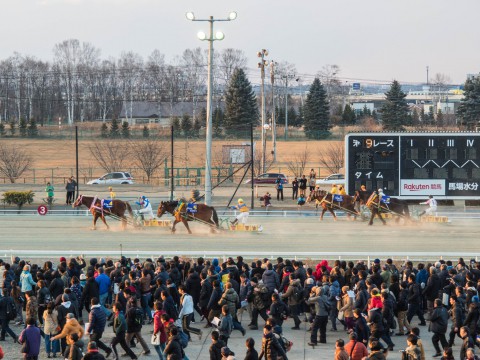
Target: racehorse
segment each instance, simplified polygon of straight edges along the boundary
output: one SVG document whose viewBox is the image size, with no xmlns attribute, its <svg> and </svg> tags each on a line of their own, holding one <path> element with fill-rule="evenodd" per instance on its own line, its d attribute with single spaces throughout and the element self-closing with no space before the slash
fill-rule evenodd
<svg viewBox="0 0 480 360">
<path fill-rule="evenodd" d="M 323 209 L 321 215 L 320 220 L 323 220 L 324 213 L 328 210 L 333 216 L 335 222 L 337 219 L 334 209 L 343 210 L 347 212 L 348 216 L 353 214 L 355 220 L 358 213 L 355 209 L 355 198 L 351 196 L 347 195 L 340 195 L 344 200 L 340 202 L 334 199 L 334 194 L 329 193 L 324 190 L 317 189 L 311 192 L 307 199 L 307 203 L 316 200 L 321 205 Z"/>
<path fill-rule="evenodd" d="M 174 234 L 176 230 L 175 226 L 177 223 L 182 222 L 188 231 L 189 234 L 192 234 L 187 221 L 198 221 L 208 225 L 211 227 L 211 232 L 215 232 L 215 229 L 218 229 L 219 223 L 218 215 L 214 207 L 203 204 L 196 204 L 197 212 L 195 213 L 187 213 L 186 206 L 181 210 L 180 214 L 175 215 L 175 211 L 178 205 L 178 201 L 162 201 L 159 206 L 157 212 L 157 217 L 159 218 L 167 212 L 176 217 L 171 230 Z"/>
<path fill-rule="evenodd" d="M 106 209 L 102 208 L 104 200 L 100 199 L 96 197 L 90 196 L 79 195 L 71 207 L 75 208 L 82 205 L 86 206 L 93 215 L 93 226 L 92 230 L 96 230 L 96 223 L 99 217 L 103 222 L 109 230 L 109 225 L 106 223 L 105 216 L 109 216 L 113 217 L 122 221 L 122 229 L 125 230 L 127 225 L 127 219 L 125 215 L 127 211 L 133 219 L 133 212 L 131 207 L 129 203 L 124 201 L 118 200 L 117 199 L 111 200 L 111 207 Z"/>
<path fill-rule="evenodd" d="M 385 221 L 381 215 L 381 212 L 390 213 L 397 216 L 396 223 L 398 223 L 401 217 L 410 220 L 410 215 L 407 202 L 396 198 L 391 198 L 388 204 L 383 203 L 380 201 L 381 199 L 377 192 L 373 192 L 365 202 L 366 206 L 371 210 L 371 216 L 368 225 L 373 225 L 373 220 L 376 215 L 382 221 L 383 225 L 387 225 Z"/>
</svg>

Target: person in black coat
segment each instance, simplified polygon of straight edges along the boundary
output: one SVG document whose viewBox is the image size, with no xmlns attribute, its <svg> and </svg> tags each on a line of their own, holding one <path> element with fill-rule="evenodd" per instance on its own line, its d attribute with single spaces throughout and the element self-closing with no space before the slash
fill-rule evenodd
<svg viewBox="0 0 480 360">
<path fill-rule="evenodd" d="M 210 360 L 222 360 L 222 358 L 221 349 L 226 346 L 225 342 L 221 339 L 220 340 L 219 332 L 214 330 L 211 334 L 212 343 L 209 348 Z"/>
<path fill-rule="evenodd" d="M 201 289 L 202 285 L 201 284 L 201 280 L 199 274 L 192 268 L 187 272 L 189 273 L 187 278 L 185 282 L 185 285 L 187 293 L 191 295 L 192 297 L 194 308 L 199 314 L 202 314 L 199 304 Z"/>
<path fill-rule="evenodd" d="M 167 355 L 167 358 L 173 360 L 182 360 L 184 357 L 184 352 L 182 347 L 180 341 L 177 328 L 174 326 L 172 326 L 169 331 L 169 336 L 167 344 L 164 350 L 164 354 Z"/>
<path fill-rule="evenodd" d="M 5 341 L 5 336 L 7 332 L 11 338 L 17 343 L 17 335 L 13 332 L 9 326 L 10 319 L 8 317 L 7 311 L 8 307 L 15 308 L 13 299 L 9 295 L 8 289 L 4 287 L 3 292 L 3 297 L 0 297 L 0 316 L 1 332 L 0 341 Z"/>
<path fill-rule="evenodd" d="M 416 278 L 413 272 L 408 276 L 408 296 L 407 300 L 408 304 L 407 319 L 410 324 L 414 315 L 417 315 L 420 321 L 419 325 L 423 326 L 427 324 L 426 323 L 423 315 L 422 302 L 422 297 L 420 285 L 416 283 Z"/>
<path fill-rule="evenodd" d="M 480 317 L 479 301 L 479 297 L 475 295 L 472 299 L 472 301 L 468 307 L 468 311 L 463 325 L 468 327 L 472 338 L 476 339 L 477 337 L 477 324 Z"/>
<path fill-rule="evenodd" d="M 211 324 L 211 321 L 215 318 L 213 317 L 218 317 L 221 313 L 221 305 L 219 305 L 219 301 L 222 297 L 222 293 L 220 288 L 220 284 L 218 280 L 214 280 L 212 286 L 213 284 L 213 290 L 210 297 L 209 301 L 207 305 L 207 308 L 209 312 L 208 316 L 208 320 Z"/>
<path fill-rule="evenodd" d="M 360 309 L 357 308 L 353 310 L 355 321 L 354 331 L 357 335 L 357 341 L 361 342 L 366 346 L 367 346 L 369 337 L 370 337 L 370 330 L 367 323 L 365 318 Z"/>
<path fill-rule="evenodd" d="M 460 337 L 461 337 L 463 341 L 460 350 L 460 359 L 466 359 L 466 352 L 468 348 L 474 348 L 475 344 L 475 343 L 469 332 L 469 331 L 468 327 L 464 326 L 460 328 Z"/>
<path fill-rule="evenodd" d="M 88 311 L 89 311 L 91 303 L 91 299 L 95 297 L 95 298 L 99 298 L 99 286 L 98 284 L 95 280 L 93 271 L 89 271 L 87 274 L 87 278 L 86 283 L 82 291 L 82 296 L 81 301 L 80 303 L 84 305 L 87 310 Z"/>
<path fill-rule="evenodd" d="M 432 342 L 436 351 L 434 357 L 438 357 L 442 355 L 438 342 L 440 341 L 444 350 L 448 345 L 445 334 L 447 330 L 448 324 L 448 319 L 449 319 L 447 310 L 443 306 L 442 302 L 439 298 L 434 301 L 434 310 L 430 319 L 429 331 L 433 333 Z"/>
<path fill-rule="evenodd" d="M 177 310 L 174 302 L 168 290 L 164 290 L 163 292 L 162 290 L 161 296 L 163 303 L 163 309 L 169 317 L 171 319 L 177 319 L 178 315 L 178 311 Z"/>
<path fill-rule="evenodd" d="M 247 351 L 244 360 L 259 360 L 258 353 L 254 348 L 255 342 L 253 338 L 250 338 L 246 339 L 246 345 Z"/>
<path fill-rule="evenodd" d="M 382 310 L 378 308 L 372 308 L 368 313 L 367 323 L 369 323 L 372 336 L 378 339 L 381 339 L 385 341 L 390 351 L 393 351 L 393 347 L 395 346 L 392 341 L 389 334 L 389 330 L 385 328 L 384 323 L 383 315 L 382 314 Z"/>
<path fill-rule="evenodd" d="M 439 277 L 436 272 L 436 268 L 432 266 L 429 271 L 430 271 L 430 276 L 429 276 L 425 287 L 422 292 L 423 296 L 425 296 L 427 300 L 427 309 L 429 319 L 433 312 L 433 308 L 434 300 L 439 297 L 439 292 L 441 288 L 441 282 Z"/>
</svg>

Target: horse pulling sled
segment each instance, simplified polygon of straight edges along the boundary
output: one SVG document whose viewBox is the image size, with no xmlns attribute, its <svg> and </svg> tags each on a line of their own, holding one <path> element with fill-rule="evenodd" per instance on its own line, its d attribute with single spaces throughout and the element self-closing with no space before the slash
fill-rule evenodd
<svg viewBox="0 0 480 360">
<path fill-rule="evenodd" d="M 322 212 L 320 218 L 322 221 L 324 215 L 327 210 L 333 215 L 335 222 L 337 219 L 335 212 L 335 210 L 343 211 L 346 212 L 349 218 L 352 214 L 355 220 L 359 214 L 355 208 L 355 197 L 347 195 L 342 195 L 332 194 L 324 190 L 317 189 L 312 191 L 308 197 L 306 202 L 311 202 L 315 200 L 317 204 L 322 207 Z"/>
<path fill-rule="evenodd" d="M 364 201 L 367 209 L 370 211 L 370 219 L 368 225 L 373 225 L 373 221 L 376 215 L 382 222 L 384 226 L 386 223 L 384 217 L 392 218 L 396 216 L 396 222 L 399 222 L 400 218 L 404 219 L 405 223 L 411 219 L 409 211 L 407 202 L 396 198 L 391 198 L 382 194 L 377 192 L 373 192 L 367 199 L 361 199 L 361 201 Z"/>
</svg>

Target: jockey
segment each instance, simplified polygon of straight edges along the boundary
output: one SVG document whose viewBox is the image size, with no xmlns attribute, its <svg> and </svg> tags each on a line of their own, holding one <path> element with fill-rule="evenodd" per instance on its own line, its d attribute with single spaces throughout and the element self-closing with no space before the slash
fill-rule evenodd
<svg viewBox="0 0 480 360">
<path fill-rule="evenodd" d="M 338 188 L 338 194 L 343 195 L 347 195 L 345 190 L 343 186 L 344 185 L 339 185 Z"/>
<path fill-rule="evenodd" d="M 237 224 L 239 221 L 244 224 L 247 222 L 249 214 L 249 210 L 245 203 L 244 202 L 242 198 L 238 199 L 238 204 L 237 206 L 233 206 L 230 208 L 235 209 L 240 211 L 240 212 L 235 219 L 230 223 L 233 225 Z"/>
<path fill-rule="evenodd" d="M 390 203 L 390 197 L 388 195 L 384 194 L 383 189 L 379 188 L 381 189 L 378 189 L 378 194 L 380 198 L 380 203 L 387 205 Z"/>
<path fill-rule="evenodd" d="M 116 193 L 114 192 L 112 187 L 109 187 L 108 190 L 109 190 L 110 200 L 114 200 L 116 197 Z"/>
<path fill-rule="evenodd" d="M 338 191 L 337 185 L 335 184 L 333 184 L 331 189 L 330 192 L 332 194 L 336 194 L 340 193 Z"/>
<path fill-rule="evenodd" d="M 145 220 L 146 219 L 149 220 L 154 218 L 154 216 L 151 204 L 148 198 L 144 195 L 139 198 L 139 202 L 136 202 L 137 205 L 142 206 L 142 209 L 138 210 L 138 214 L 139 212 Z"/>
<path fill-rule="evenodd" d="M 437 210 L 437 203 L 436 198 L 435 200 L 432 195 L 430 195 L 428 200 L 419 204 L 425 205 L 429 205 L 429 208 L 428 208 L 418 215 L 421 216 L 425 214 L 430 215 L 436 212 Z"/>
</svg>

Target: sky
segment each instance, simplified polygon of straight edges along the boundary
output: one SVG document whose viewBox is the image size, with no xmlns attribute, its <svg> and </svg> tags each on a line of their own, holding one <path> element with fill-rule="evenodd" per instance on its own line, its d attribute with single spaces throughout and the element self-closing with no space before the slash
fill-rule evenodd
<svg viewBox="0 0 480 360">
<path fill-rule="evenodd" d="M 438 72 L 449 76 L 453 84 L 464 83 L 467 73 L 480 73 L 480 26 L 478 26 L 480 0 L 463 0 L 455 2 L 444 0 L 303 0 L 136 0 L 1 0 L 0 43 L 0 59 L 6 58 L 17 52 L 44 60 L 52 60 L 54 44 L 72 38 L 91 43 L 101 50 L 101 58 L 118 57 L 122 51 L 135 51 L 145 59 L 155 49 L 161 50 L 168 62 L 188 48 L 207 47 L 207 42 L 201 42 L 196 35 L 198 31 L 208 32 L 208 23 L 190 22 L 185 17 L 186 12 L 193 11 L 197 19 L 213 18 L 226 18 L 230 11 L 237 11 L 238 17 L 233 22 L 215 22 L 215 31 L 224 31 L 225 39 L 214 43 L 215 49 L 233 48 L 242 49 L 249 58 L 249 68 L 257 68 L 257 51 L 264 48 L 269 50 L 268 60 L 286 61 L 295 65 L 298 73 L 306 79 L 311 78 L 326 64 L 337 64 L 340 68 L 339 77 L 347 82 L 377 81 L 386 82 L 396 79 L 402 82 L 421 83 L 427 81 L 426 66 L 431 78 Z"/>
</svg>

